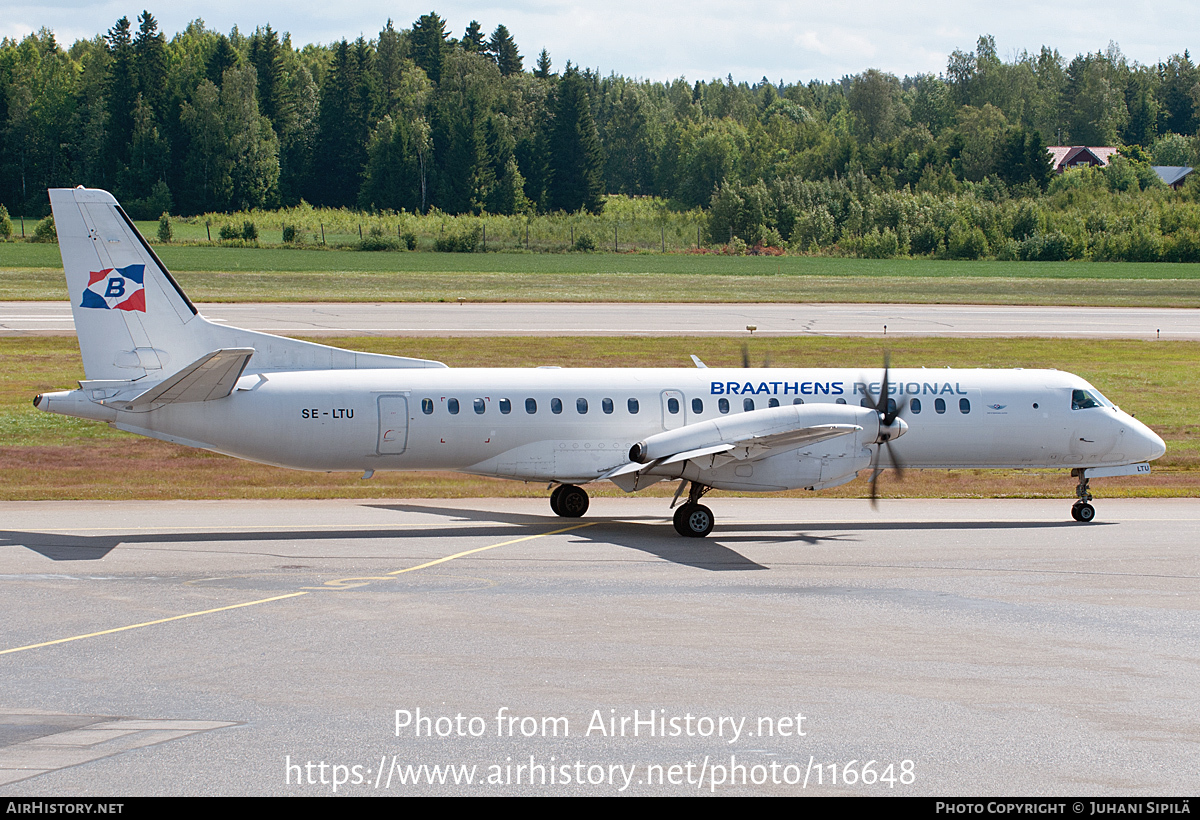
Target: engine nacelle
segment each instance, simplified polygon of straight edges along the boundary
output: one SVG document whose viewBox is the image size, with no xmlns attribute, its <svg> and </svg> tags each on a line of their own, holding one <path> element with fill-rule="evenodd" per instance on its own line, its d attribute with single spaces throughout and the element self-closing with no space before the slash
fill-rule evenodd
<svg viewBox="0 0 1200 820">
<path fill-rule="evenodd" d="M 646 464 L 656 459 L 713 446 L 828 425 L 854 425 L 862 428 L 862 441 L 875 442 L 880 435 L 880 419 L 875 409 L 833 404 L 807 404 L 802 405 L 788 405 L 729 415 L 652 435 L 632 446 L 629 455 L 631 462 Z M 897 419 L 892 428 L 902 428 L 904 423 Z M 892 436 L 902 433 L 902 429 Z"/>
<path fill-rule="evenodd" d="M 687 461 L 682 477 L 719 489 L 760 492 L 799 489 L 820 489 L 837 485 L 854 479 L 860 471 L 870 467 L 873 457 L 870 441 L 860 428 L 853 432 L 778 453 L 745 460 L 718 458 L 712 461 L 713 466 L 705 470 L 706 458 Z"/>
</svg>

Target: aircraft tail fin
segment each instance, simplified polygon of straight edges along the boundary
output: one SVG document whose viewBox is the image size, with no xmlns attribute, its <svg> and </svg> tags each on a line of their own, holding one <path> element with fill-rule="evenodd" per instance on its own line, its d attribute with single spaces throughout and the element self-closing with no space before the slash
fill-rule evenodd
<svg viewBox="0 0 1200 820">
<path fill-rule="evenodd" d="M 86 379 L 159 382 L 218 350 L 251 349 L 255 371 L 446 367 L 441 362 L 377 354 L 357 353 L 308 342 L 215 324 L 201 315 L 114 197 L 103 189 L 53 189 L 49 192 Z"/>
<path fill-rule="evenodd" d="M 128 379 L 163 370 L 172 354 L 155 344 L 155 340 L 175 339 L 183 336 L 182 330 L 198 316 L 196 309 L 112 195 L 104 191 L 80 188 L 50 190 L 50 197 L 77 333 L 88 379 Z"/>
</svg>

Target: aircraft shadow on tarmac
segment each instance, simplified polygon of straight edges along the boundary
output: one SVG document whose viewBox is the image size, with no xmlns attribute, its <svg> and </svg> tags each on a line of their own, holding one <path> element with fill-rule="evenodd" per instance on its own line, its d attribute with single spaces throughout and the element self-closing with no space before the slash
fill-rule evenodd
<svg viewBox="0 0 1200 820">
<path fill-rule="evenodd" d="M 828 542 L 853 543 L 855 532 L 965 530 L 1046 530 L 1080 527 L 1079 523 L 1035 521 L 979 522 L 854 522 L 754 523 L 739 530 L 734 524 L 725 525 L 729 531 L 703 539 L 681 539 L 664 516 L 595 517 L 577 522 L 593 524 L 571 532 L 572 537 L 599 544 L 619 546 L 646 553 L 668 562 L 711 571 L 737 571 L 769 569 L 726 545 L 738 543 L 793 543 L 810 546 Z M 435 538 L 448 536 L 502 540 L 556 529 L 576 522 L 570 519 L 416 504 L 365 504 L 373 508 L 403 513 L 444 516 L 457 521 L 477 522 L 477 526 L 446 528 L 431 527 L 394 529 L 288 530 L 225 532 L 210 531 L 89 535 L 0 530 L 0 546 L 22 546 L 53 561 L 100 561 L 119 545 L 168 545 L 297 542 L 317 544 L 328 541 L 393 541 L 399 538 Z M 314 557 L 279 552 L 279 558 Z M 520 525 L 525 529 L 513 530 L 508 524 Z M 257 554 L 276 554 L 260 548 Z"/>
<path fill-rule="evenodd" d="M 888 531 L 987 530 L 1077 528 L 1080 524 L 1071 522 L 1020 521 L 998 522 L 857 522 L 753 523 L 739 528 L 735 523 L 725 524 L 726 532 L 716 532 L 704 539 L 679 538 L 671 525 L 669 512 L 659 516 L 590 517 L 579 521 L 597 524 L 571 532 L 573 536 L 601 544 L 615 545 L 644 552 L 673 563 L 713 571 L 763 570 L 768 568 L 744 556 L 728 545 L 736 543 L 794 543 L 810 546 L 831 542 L 853 543 L 855 531 Z M 370 507 L 400 512 L 444 515 L 462 521 L 501 521 L 529 525 L 530 517 L 526 515 L 408 503 L 404 504 L 366 504 Z M 569 526 L 572 519 L 548 517 L 550 522 Z"/>
</svg>

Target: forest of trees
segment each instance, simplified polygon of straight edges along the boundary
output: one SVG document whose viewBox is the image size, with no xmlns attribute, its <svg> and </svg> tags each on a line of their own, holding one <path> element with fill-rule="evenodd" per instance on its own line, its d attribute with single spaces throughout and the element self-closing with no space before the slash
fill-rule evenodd
<svg viewBox="0 0 1200 820">
<path fill-rule="evenodd" d="M 661 197 L 677 208 L 703 207 L 713 215 L 712 235 L 796 243 L 798 237 L 819 247 L 853 220 L 859 244 L 888 226 L 861 222 L 868 199 L 940 202 L 966 193 L 978 200 L 1044 198 L 1051 180 L 1046 144 L 1125 146 L 1119 172 L 1139 189 L 1156 184 L 1147 164 L 1196 165 L 1200 74 L 1187 52 L 1148 66 L 1129 61 L 1116 46 L 1068 59 L 1048 47 L 1002 62 L 991 36 L 949 56 L 944 74 L 898 77 L 873 69 L 832 82 L 647 81 L 554 64 L 544 49 L 529 68 L 508 28 L 498 24 L 489 37 L 475 20 L 455 39 L 437 13 L 424 14 L 405 30 L 388 21 L 376 38 L 298 47 L 267 25 L 249 34 L 211 32 L 199 19 L 169 41 L 146 11 L 133 23 L 122 17 L 104 34 L 63 47 L 49 30 L 0 44 L 0 201 L 10 212 L 37 215 L 48 210 L 45 188 L 81 184 L 111 189 L 139 218 L 296 205 L 457 214 L 600 211 L 606 194 Z M 988 239 L 986 224 L 968 216 L 964 230 L 979 228 L 993 254 L 1012 226 Z M 898 239 L 903 253 L 926 245 L 914 228 Z M 954 213 L 932 244 L 948 247 Z"/>
</svg>

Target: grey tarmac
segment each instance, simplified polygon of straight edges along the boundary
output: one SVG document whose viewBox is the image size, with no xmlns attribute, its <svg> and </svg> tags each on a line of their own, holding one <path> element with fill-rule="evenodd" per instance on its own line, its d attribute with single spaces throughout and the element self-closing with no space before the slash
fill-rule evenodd
<svg viewBox="0 0 1200 820">
<path fill-rule="evenodd" d="M 1106 500 L 1099 486 L 1095 524 L 1071 522 L 1066 476 L 1058 500 L 883 500 L 875 512 L 863 500 L 708 497 L 719 523 L 708 540 L 678 539 L 664 498 L 595 499 L 586 519 L 557 519 L 544 500 L 37 502 L 0 504 L 0 580 L 5 612 L 0 664 L 0 796 L 247 794 L 333 794 L 391 794 L 672 794 L 1175 795 L 1200 791 L 1200 557 L 1198 500 Z M 399 784 L 400 777 L 438 775 L 411 766 L 457 765 L 446 783 Z"/>
<path fill-rule="evenodd" d="M 529 335 L 742 336 L 773 336 L 911 336 L 1108 338 L 1200 340 L 1200 309 L 941 305 L 851 304 L 455 303 L 210 303 L 197 306 L 206 317 L 235 326 L 287 336 L 460 336 Z M 75 335 L 68 302 L 0 302 L 0 336 L 29 335 Z"/>
</svg>

